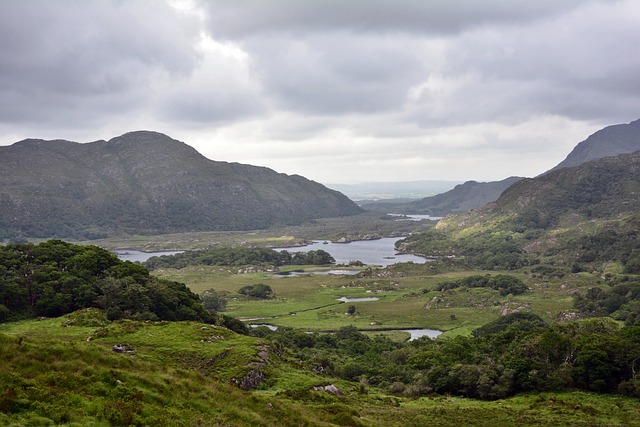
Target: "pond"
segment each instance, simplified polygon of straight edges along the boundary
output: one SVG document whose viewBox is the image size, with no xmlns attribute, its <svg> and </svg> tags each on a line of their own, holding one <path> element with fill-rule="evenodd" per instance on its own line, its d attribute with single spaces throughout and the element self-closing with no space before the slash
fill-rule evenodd
<svg viewBox="0 0 640 427">
<path fill-rule="evenodd" d="M 144 262 L 153 256 L 174 255 L 185 251 L 165 251 L 149 252 L 145 252 L 129 249 L 119 249 L 114 251 L 120 260 L 126 261 L 137 262 Z"/>
<path fill-rule="evenodd" d="M 442 331 L 435 330 L 429 329 L 409 329 L 407 330 L 403 330 L 403 332 L 408 332 L 411 336 L 409 340 L 410 341 L 426 336 L 432 339 L 436 338 L 437 337 L 442 334 Z"/>
</svg>

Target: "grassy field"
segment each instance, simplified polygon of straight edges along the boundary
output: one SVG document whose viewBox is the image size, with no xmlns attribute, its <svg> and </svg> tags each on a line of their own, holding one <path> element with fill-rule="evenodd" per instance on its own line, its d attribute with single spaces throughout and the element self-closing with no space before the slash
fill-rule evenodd
<svg viewBox="0 0 640 427">
<path fill-rule="evenodd" d="M 474 329 L 496 318 L 504 311 L 524 310 L 533 312 L 552 322 L 563 313 L 571 311 L 573 303 L 572 294 L 600 283 L 600 278 L 584 273 L 568 275 L 560 279 L 537 279 L 525 270 L 516 272 L 494 272 L 490 274 L 511 274 L 523 279 L 529 288 L 525 294 L 501 296 L 497 291 L 486 288 L 467 289 L 463 288 L 440 292 L 432 289 L 439 283 L 475 274 L 488 274 L 484 271 L 472 271 L 432 274 L 415 267 L 412 273 L 386 277 L 385 270 L 375 270 L 369 277 L 313 274 L 317 268 L 305 270 L 308 274 L 300 276 L 275 277 L 270 273 L 237 274 L 226 268 L 199 266 L 182 269 L 163 269 L 152 272 L 161 277 L 186 283 L 196 294 L 211 289 L 227 292 L 229 298 L 226 313 L 242 319 L 262 319 L 254 322 L 305 329 L 311 331 L 333 331 L 348 325 L 353 325 L 362 330 L 374 330 L 420 328 L 437 329 L 445 332 L 444 336 L 467 335 Z M 236 293 L 241 286 L 265 283 L 273 289 L 276 297 L 266 300 L 249 299 Z M 337 300 L 342 297 L 352 298 L 377 297 L 377 301 L 342 303 Z M 356 306 L 356 315 L 346 315 L 348 305 Z M 289 269 L 302 269 L 300 265 Z"/>
<path fill-rule="evenodd" d="M 368 386 L 319 376 L 298 366 L 295 361 L 280 355 L 260 339 L 237 335 L 223 328 L 192 322 L 107 322 L 97 313 L 90 311 L 55 319 L 25 321 L 0 325 L 0 426 L 128 426 L 421 426 L 425 425 L 464 426 L 636 426 L 640 425 L 640 408 L 636 399 L 586 393 L 551 393 L 529 394 L 492 402 L 442 396 L 411 398 L 393 396 Z M 263 382 L 254 390 L 243 390 L 235 384 L 252 370 L 264 373 Z M 321 391 L 311 391 L 312 386 L 334 384 L 345 394 L 340 396 Z M 125 352 L 119 353 L 112 350 L 114 345 L 122 346 Z"/>
</svg>

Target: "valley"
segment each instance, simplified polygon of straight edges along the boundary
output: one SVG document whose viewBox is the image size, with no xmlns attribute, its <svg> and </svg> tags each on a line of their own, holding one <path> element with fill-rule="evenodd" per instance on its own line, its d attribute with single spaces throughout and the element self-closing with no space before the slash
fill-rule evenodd
<svg viewBox="0 0 640 427">
<path fill-rule="evenodd" d="M 639 425 L 637 362 L 640 352 L 640 254 L 637 243 L 640 154 L 625 153 L 551 171 L 535 178 L 518 179 L 494 197 L 495 186 L 462 185 L 454 189 L 455 196 L 474 199 L 489 188 L 494 201 L 441 219 L 414 218 L 362 210 L 340 195 L 294 178 L 348 209 L 321 215 L 308 211 L 320 200 L 311 200 L 299 214 L 263 227 L 252 222 L 218 229 L 193 225 L 180 232 L 170 228 L 116 228 L 101 236 L 69 230 L 69 240 L 29 235 L 5 223 L 5 242 L 0 247 L 0 421 L 3 425 L 127 426 L 132 425 L 269 426 L 292 425 L 344 426 L 479 425 Z M 140 251 L 138 263 L 120 260 L 115 254 Z M 149 133 L 136 133 L 133 138 L 148 144 Z M 158 251 L 172 254 L 145 259 L 144 254 Z M 432 333 L 420 338 L 411 334 L 418 330 Z M 114 142 L 135 148 L 127 138 Z M 161 138 L 162 143 L 175 147 L 176 141 Z M 233 209 L 224 218 L 232 225 Z M 21 149 L 39 142 L 21 143 Z"/>
</svg>

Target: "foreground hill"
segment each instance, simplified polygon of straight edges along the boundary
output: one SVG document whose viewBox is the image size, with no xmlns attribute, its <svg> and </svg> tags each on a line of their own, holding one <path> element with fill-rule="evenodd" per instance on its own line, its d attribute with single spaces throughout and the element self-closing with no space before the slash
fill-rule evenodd
<svg viewBox="0 0 640 427">
<path fill-rule="evenodd" d="M 156 132 L 141 131 L 128 133 L 110 140 L 83 144 L 61 140 L 25 140 L 7 147 L 0 147 L 0 238 L 17 234 L 32 237 L 95 237 L 116 232 L 159 233 L 207 230 L 241 230 L 263 228 L 276 224 L 291 224 L 317 218 L 358 214 L 362 210 L 342 194 L 300 176 L 280 174 L 268 168 L 209 160 L 188 145 Z"/>
<path fill-rule="evenodd" d="M 578 144 L 567 157 L 566 159 L 552 169 L 551 171 L 567 167 L 576 166 L 589 161 L 605 157 L 614 156 L 621 154 L 630 153 L 640 150 L 640 119 L 628 124 L 619 124 L 606 127 L 596 132 L 585 140 Z"/>
<path fill-rule="evenodd" d="M 410 237 L 403 244 L 404 249 L 428 255 L 463 257 L 466 263 L 487 268 L 515 268 L 547 258 L 549 262 L 560 264 L 604 262 L 612 261 L 631 266 L 640 258 L 640 246 L 637 239 L 640 217 L 640 152 L 591 161 L 572 168 L 563 168 L 536 178 L 519 181 L 504 192 L 497 201 L 470 213 L 444 218 L 434 230 Z"/>
</svg>

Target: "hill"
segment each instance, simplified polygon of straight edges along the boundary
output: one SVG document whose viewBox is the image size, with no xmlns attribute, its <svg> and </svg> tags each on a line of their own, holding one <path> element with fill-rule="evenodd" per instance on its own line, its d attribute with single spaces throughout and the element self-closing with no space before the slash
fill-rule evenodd
<svg viewBox="0 0 640 427">
<path fill-rule="evenodd" d="M 627 124 L 621 124 L 609 126 L 602 129 L 589 136 L 586 140 L 579 143 L 565 159 L 551 170 L 551 171 L 567 167 L 577 166 L 588 161 L 611 156 L 616 156 L 620 154 L 631 153 L 640 150 L 640 119 Z"/>
<path fill-rule="evenodd" d="M 514 268 L 544 260 L 551 263 L 569 265 L 573 263 L 615 262 L 632 266 L 640 255 L 640 248 L 637 242 L 637 232 L 640 221 L 640 200 L 637 196 L 640 191 L 640 152 L 591 161 L 576 167 L 560 169 L 535 178 L 522 180 L 509 187 L 496 201 L 470 213 L 443 218 L 434 230 L 412 236 L 403 242 L 403 249 L 432 256 L 447 256 L 460 257 L 461 262 L 485 268 Z"/>
<path fill-rule="evenodd" d="M 190 231 L 241 230 L 265 228 L 275 224 L 297 224 L 311 219 L 359 214 L 363 211 L 344 195 L 300 176 L 281 174 L 267 168 L 208 160 L 188 145 L 157 132 L 139 131 L 125 134 L 107 141 L 100 141 L 84 144 L 61 140 L 48 141 L 28 139 L 0 149 L 0 239 L 14 236 L 39 237 L 69 237 L 88 238 L 120 233 L 153 234 Z"/>
<path fill-rule="evenodd" d="M 422 180 L 420 181 L 386 182 L 371 182 L 356 184 L 327 184 L 328 187 L 341 192 L 353 200 L 360 201 L 390 200 L 401 199 L 417 199 L 438 194 L 449 190 L 460 182 L 455 181 L 433 180 Z"/>
<path fill-rule="evenodd" d="M 426 214 L 433 216 L 443 216 L 452 213 L 459 213 L 468 211 L 482 206 L 497 199 L 503 191 L 510 187 L 512 184 L 522 179 L 521 177 L 510 177 L 500 181 L 490 182 L 484 182 L 468 181 L 455 187 L 451 190 L 444 193 L 429 197 L 410 203 L 407 209 L 411 209 L 415 213 Z"/>
<path fill-rule="evenodd" d="M 367 209 L 379 212 L 387 212 L 411 214 L 424 214 L 438 217 L 456 213 L 462 213 L 482 206 L 497 199 L 503 191 L 516 182 L 522 179 L 521 177 L 510 177 L 501 181 L 491 182 L 484 182 L 468 181 L 462 184 L 457 185 L 452 189 L 443 193 L 428 197 L 408 203 L 397 204 L 380 202 L 381 203 L 369 203 L 361 205 Z"/>
</svg>

